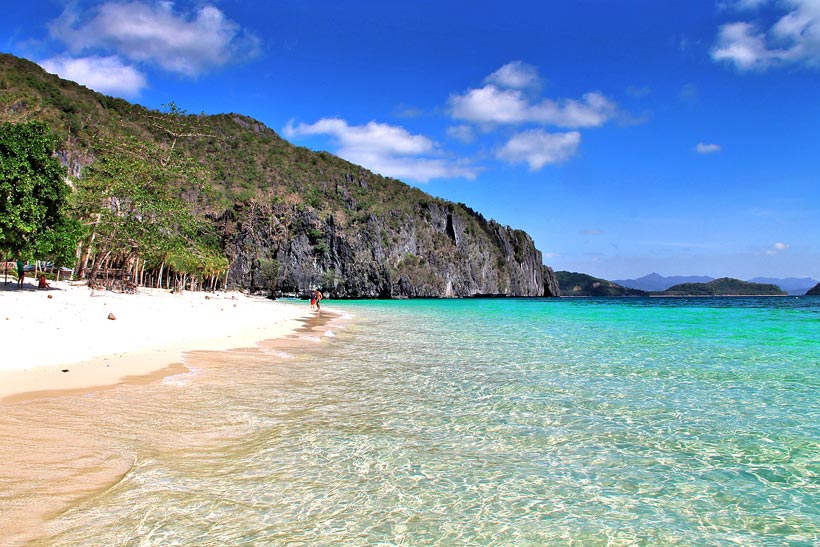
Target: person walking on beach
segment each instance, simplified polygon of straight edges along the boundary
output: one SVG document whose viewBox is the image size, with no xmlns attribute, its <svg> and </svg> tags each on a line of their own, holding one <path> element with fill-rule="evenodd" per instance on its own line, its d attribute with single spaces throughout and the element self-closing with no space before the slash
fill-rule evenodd
<svg viewBox="0 0 820 547">
<path fill-rule="evenodd" d="M 18 288 L 22 288 L 24 283 L 25 273 L 25 261 L 19 258 L 16 262 L 18 277 Z"/>
<path fill-rule="evenodd" d="M 316 303 L 316 308 L 319 312 L 321 307 L 320 303 L 323 297 L 322 293 L 318 290 L 315 291 Z"/>
<path fill-rule="evenodd" d="M 315 290 L 310 292 L 310 305 L 312 311 L 316 307 L 316 303 L 316 292 Z"/>
</svg>

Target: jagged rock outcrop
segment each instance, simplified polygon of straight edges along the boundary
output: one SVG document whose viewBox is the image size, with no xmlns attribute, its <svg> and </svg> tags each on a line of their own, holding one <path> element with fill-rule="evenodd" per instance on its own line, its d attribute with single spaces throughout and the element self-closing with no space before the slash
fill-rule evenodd
<svg viewBox="0 0 820 547">
<path fill-rule="evenodd" d="M 554 271 L 551 267 L 544 265 L 542 268 L 542 275 L 544 283 L 544 292 L 543 296 L 552 297 L 557 297 L 561 296 L 561 291 L 559 281 Z"/>
<path fill-rule="evenodd" d="M 332 298 L 461 297 L 478 296 L 543 296 L 545 287 L 555 287 L 554 277 L 545 282 L 540 253 L 525 232 L 489 221 L 461 205 L 431 199 L 418 204 L 413 215 L 391 210 L 385 217 L 370 213 L 360 222 L 345 226 L 331 214 L 322 220 L 316 212 L 296 207 L 286 210 L 282 208 L 256 217 L 241 211 L 234 220 L 235 228 L 228 234 L 225 246 L 232 261 L 228 285 L 259 288 L 263 261 L 275 261 L 279 266 L 277 287 L 286 292 L 301 292 L 317 286 Z M 289 220 L 281 232 L 267 230 L 266 225 L 272 217 Z"/>
</svg>

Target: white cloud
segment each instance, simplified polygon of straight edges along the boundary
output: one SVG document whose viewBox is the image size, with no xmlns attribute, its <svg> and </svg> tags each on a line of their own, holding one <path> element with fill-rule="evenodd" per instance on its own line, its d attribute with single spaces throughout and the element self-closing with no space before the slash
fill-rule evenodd
<svg viewBox="0 0 820 547">
<path fill-rule="evenodd" d="M 581 137 L 580 133 L 576 131 L 561 133 L 550 133 L 539 129 L 519 133 L 513 136 L 496 154 L 499 159 L 512 163 L 519 163 L 524 162 L 528 163 L 530 170 L 535 171 L 541 169 L 544 165 L 560 163 L 565 161 L 575 154 L 580 143 Z"/>
<path fill-rule="evenodd" d="M 790 245 L 786 243 L 776 242 L 770 248 L 766 250 L 766 254 L 771 255 L 776 255 L 789 249 Z"/>
<path fill-rule="evenodd" d="M 285 129 L 285 136 L 290 137 L 313 135 L 330 135 L 336 138 L 344 149 L 351 150 L 373 151 L 382 154 L 397 154 L 402 155 L 427 153 L 433 149 L 433 142 L 428 138 L 421 135 L 413 135 L 403 128 L 379 123 L 372 121 L 365 125 L 355 126 L 350 126 L 345 120 L 337 118 L 324 118 L 313 124 L 302 123 L 294 127 L 290 122 Z"/>
<path fill-rule="evenodd" d="M 790 11 L 767 30 L 762 31 L 754 24 L 747 22 L 733 22 L 720 27 L 716 43 L 711 52 L 712 60 L 732 64 L 740 70 L 765 70 L 772 67 L 794 64 L 800 64 L 813 68 L 820 68 L 820 2 L 816 0 L 785 0 L 781 5 L 789 6 Z M 739 8 L 750 9 L 762 4 L 762 2 L 746 1 L 736 4 Z"/>
<path fill-rule="evenodd" d="M 223 65 L 237 58 L 255 55 L 259 49 L 259 39 L 243 30 L 235 22 L 228 20 L 218 8 L 205 4 L 193 13 L 176 12 L 173 2 L 134 0 L 105 2 L 90 12 L 89 16 L 80 17 L 81 7 L 72 3 L 50 27 L 51 34 L 65 43 L 74 54 L 95 51 L 114 52 L 134 61 L 156 64 L 169 71 L 195 77 L 213 67 Z"/>
<path fill-rule="evenodd" d="M 485 83 L 501 88 L 516 89 L 537 89 L 541 84 L 541 80 L 535 67 L 520 61 L 513 61 L 503 66 L 490 75 L 485 79 Z"/>
<path fill-rule="evenodd" d="M 695 147 L 696 152 L 703 154 L 709 154 L 719 152 L 723 149 L 721 146 L 717 144 L 699 142 Z"/>
<path fill-rule="evenodd" d="M 420 182 L 426 182 L 434 178 L 461 178 L 474 179 L 479 169 L 462 162 L 456 162 L 436 156 L 440 155 L 433 141 L 422 135 L 413 135 L 404 128 L 372 121 L 365 125 L 351 126 L 345 120 L 337 118 L 324 118 L 313 124 L 301 123 L 295 127 L 290 121 L 282 132 L 289 138 L 296 138 L 305 136 L 326 135 L 333 137 L 338 145 L 337 155 L 381 174 L 393 177 Z"/>
<path fill-rule="evenodd" d="M 601 126 L 618 112 L 616 104 L 597 91 L 584 94 L 581 100 L 565 99 L 557 101 L 545 99 L 537 103 L 531 103 L 518 89 L 501 89 L 493 85 L 486 85 L 481 88 L 473 89 L 462 95 L 452 95 L 449 102 L 453 118 L 481 124 L 511 124 L 534 123 L 572 128 Z"/>
<path fill-rule="evenodd" d="M 57 75 L 62 78 L 74 81 L 102 93 L 132 97 L 136 97 L 147 84 L 145 76 L 134 67 L 125 65 L 116 56 L 102 57 L 95 56 L 78 58 L 59 56 L 38 62 L 46 71 Z"/>
</svg>

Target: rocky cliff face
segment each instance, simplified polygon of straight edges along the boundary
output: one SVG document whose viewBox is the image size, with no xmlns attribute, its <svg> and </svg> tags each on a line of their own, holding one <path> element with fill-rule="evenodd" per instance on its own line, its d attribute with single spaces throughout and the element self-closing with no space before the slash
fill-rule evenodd
<svg viewBox="0 0 820 547">
<path fill-rule="evenodd" d="M 414 215 L 391 210 L 386 216 L 370 214 L 356 222 L 343 223 L 332 214 L 323 219 L 314 211 L 297 207 L 288 209 L 280 208 L 257 215 L 242 210 L 228 223 L 225 246 L 232 263 L 228 277 L 229 285 L 262 289 L 276 288 L 286 292 L 300 292 L 317 287 L 333 298 L 460 297 L 485 295 L 502 296 L 548 296 L 558 294 L 551 270 L 542 270 L 541 255 L 527 233 L 490 221 L 456 204 L 431 200 L 419 204 Z M 265 273 L 265 263 L 279 266 L 274 283 Z M 271 218 L 278 219 L 276 229 L 268 230 Z"/>
<path fill-rule="evenodd" d="M 557 297 L 561 296 L 561 291 L 559 281 L 554 271 L 551 267 L 544 265 L 542 268 L 542 275 L 544 282 L 544 296 L 551 297 Z"/>
</svg>

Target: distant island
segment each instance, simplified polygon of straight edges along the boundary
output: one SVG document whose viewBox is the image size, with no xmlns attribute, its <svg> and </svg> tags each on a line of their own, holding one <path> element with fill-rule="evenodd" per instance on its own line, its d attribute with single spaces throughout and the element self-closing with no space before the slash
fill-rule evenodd
<svg viewBox="0 0 820 547">
<path fill-rule="evenodd" d="M 559 284 L 561 296 L 607 297 L 640 296 L 649 296 L 646 291 L 628 288 L 608 280 L 597 278 L 583 273 L 563 271 L 556 271 L 555 276 Z"/>
<path fill-rule="evenodd" d="M 636 289 L 649 292 L 661 292 L 678 285 L 690 283 L 708 283 L 716 279 L 708 276 L 673 276 L 665 277 L 653 272 L 645 276 L 634 279 L 616 279 L 611 282 L 627 288 Z M 756 277 L 745 281 L 753 283 L 776 285 L 781 290 L 791 295 L 803 295 L 820 281 L 808 277 L 800 278 L 792 277 L 784 278 Z"/>
<path fill-rule="evenodd" d="M 804 294 L 807 296 L 820 296 L 820 283 L 819 283 Z"/>
<path fill-rule="evenodd" d="M 784 296 L 788 294 L 774 284 L 754 283 L 731 278 L 721 278 L 705 283 L 684 283 L 673 286 L 659 294 L 670 296 Z"/>
<path fill-rule="evenodd" d="M 705 282 L 689 282 L 677 284 L 661 291 L 647 291 L 626 287 L 614 282 L 577 272 L 557 271 L 555 275 L 559 283 L 561 296 L 588 297 L 631 297 L 670 296 L 674 297 L 685 296 L 784 296 L 788 294 L 775 285 L 771 284 L 749 282 L 731 278 L 720 278 Z M 820 284 L 816 288 L 820 295 Z"/>
</svg>

